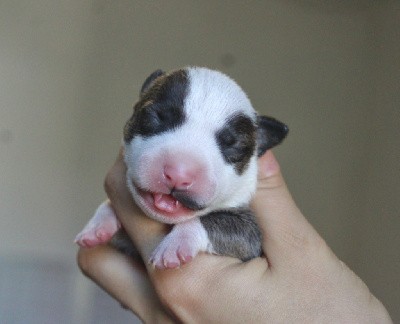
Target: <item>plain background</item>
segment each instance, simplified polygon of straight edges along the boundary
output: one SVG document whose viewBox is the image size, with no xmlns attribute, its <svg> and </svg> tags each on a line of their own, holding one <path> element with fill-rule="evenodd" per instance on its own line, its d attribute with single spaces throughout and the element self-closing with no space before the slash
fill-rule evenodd
<svg viewBox="0 0 400 324">
<path fill-rule="evenodd" d="M 76 271 L 74 238 L 104 198 L 103 178 L 118 152 L 124 123 L 130 115 L 142 82 L 153 70 L 160 68 L 168 70 L 188 65 L 197 65 L 220 69 L 234 78 L 245 89 L 257 110 L 285 121 L 290 126 L 290 134 L 285 144 L 275 150 L 290 188 L 301 209 L 333 249 L 367 284 L 375 295 L 385 304 L 395 321 L 400 321 L 400 166 L 400 1 L 370 1 L 300 0 L 236 1 L 128 1 L 84 0 L 55 1 L 47 0 L 25 1 L 1 0 L 0 8 L 0 266 L 3 289 L 0 316 L 7 314 L 9 323 L 23 321 L 4 304 L 17 289 L 35 295 L 29 300 L 38 301 L 35 314 L 25 316 L 32 322 L 40 322 L 36 313 L 48 303 L 38 295 L 52 296 L 53 285 L 68 280 L 75 288 L 67 297 L 73 317 L 66 312 L 60 322 L 94 321 L 86 307 L 105 307 L 88 301 L 92 298 L 93 286 Z M 19 275 L 25 269 L 36 272 L 26 281 L 37 284 L 24 291 Z M 40 264 L 57 276 L 43 277 Z M 12 301 L 18 305 L 23 300 L 16 296 Z M 36 282 L 42 279 L 48 287 Z M 28 311 L 22 306 L 20 312 Z"/>
</svg>

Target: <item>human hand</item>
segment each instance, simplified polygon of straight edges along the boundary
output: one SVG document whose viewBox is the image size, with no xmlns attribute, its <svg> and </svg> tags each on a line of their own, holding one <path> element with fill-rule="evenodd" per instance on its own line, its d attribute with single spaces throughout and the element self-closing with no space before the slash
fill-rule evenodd
<svg viewBox="0 0 400 324">
<path fill-rule="evenodd" d="M 91 249 L 80 249 L 77 261 L 83 272 L 146 322 L 184 322 L 231 323 L 288 322 L 325 323 L 329 322 L 348 323 L 391 323 L 391 319 L 383 306 L 371 293 L 363 282 L 342 262 L 337 258 L 297 208 L 285 184 L 278 164 L 271 152 L 267 152 L 259 161 L 259 175 L 258 188 L 252 204 L 263 234 L 263 251 L 266 256 L 243 263 L 233 258 L 201 254 L 180 269 L 158 270 L 149 265 L 125 256 L 108 246 L 101 246 Z M 147 218 L 135 205 L 125 183 L 125 166 L 121 154 L 107 176 L 105 187 L 117 215 L 144 260 L 148 260 L 151 253 L 167 232 L 167 226 Z"/>
</svg>

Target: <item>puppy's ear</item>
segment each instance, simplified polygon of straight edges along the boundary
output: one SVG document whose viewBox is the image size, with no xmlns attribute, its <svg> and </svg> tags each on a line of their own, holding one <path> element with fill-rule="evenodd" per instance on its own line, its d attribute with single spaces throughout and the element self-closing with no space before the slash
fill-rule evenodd
<svg viewBox="0 0 400 324">
<path fill-rule="evenodd" d="M 282 142 L 287 135 L 289 130 L 287 126 L 283 123 L 273 118 L 265 116 L 257 116 L 257 138 L 258 152 L 257 150 L 258 157 L 262 156 L 267 150 L 277 145 Z"/>
<path fill-rule="evenodd" d="M 140 91 L 140 96 L 142 96 L 153 84 L 156 79 L 162 75 L 163 75 L 166 73 L 160 69 L 159 69 L 155 71 L 148 77 L 147 78 L 143 84 Z"/>
</svg>

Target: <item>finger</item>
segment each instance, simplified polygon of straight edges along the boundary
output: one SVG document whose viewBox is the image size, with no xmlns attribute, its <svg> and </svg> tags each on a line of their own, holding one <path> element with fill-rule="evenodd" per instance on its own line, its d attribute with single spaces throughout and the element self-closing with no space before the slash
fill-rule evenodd
<svg viewBox="0 0 400 324">
<path fill-rule="evenodd" d="M 129 309 L 145 322 L 173 322 L 165 311 L 158 298 L 143 266 L 140 262 L 126 256 L 120 253 L 111 247 L 106 245 L 101 245 L 90 249 L 80 248 L 78 255 L 78 263 L 83 272 L 123 305 Z"/>
<path fill-rule="evenodd" d="M 123 152 L 121 151 L 116 161 L 108 173 L 105 180 L 105 189 L 115 212 L 127 233 L 128 233 L 137 249 L 145 261 L 149 260 L 151 253 L 165 235 L 167 231 L 167 226 L 151 219 L 144 214 L 137 206 L 134 202 L 131 194 L 126 185 L 126 167 L 123 158 Z"/>
<path fill-rule="evenodd" d="M 259 160 L 259 175 L 257 191 L 252 201 L 252 207 L 258 218 L 259 224 L 263 233 L 263 249 L 268 258 L 271 267 L 284 263 L 292 263 L 294 259 L 302 258 L 306 252 L 306 247 L 323 240 L 322 239 L 302 214 L 294 202 L 281 173 L 279 165 L 272 152 L 268 150 Z"/>
</svg>

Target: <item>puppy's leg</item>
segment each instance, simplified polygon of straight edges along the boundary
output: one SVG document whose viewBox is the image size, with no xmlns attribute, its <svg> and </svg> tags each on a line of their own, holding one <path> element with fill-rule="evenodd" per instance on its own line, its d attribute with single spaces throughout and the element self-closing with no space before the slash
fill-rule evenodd
<svg viewBox="0 0 400 324">
<path fill-rule="evenodd" d="M 154 251 L 149 261 L 156 267 L 161 269 L 168 268 L 176 268 L 185 263 L 191 260 L 201 251 L 206 251 L 212 253 L 212 248 L 206 231 L 198 218 L 196 218 L 175 225 L 169 234 L 168 234 Z"/>
<path fill-rule="evenodd" d="M 201 223 L 206 231 L 211 244 L 215 253 L 220 255 L 231 256 L 246 261 L 261 255 L 262 251 L 261 245 L 262 241 L 261 233 L 255 219 L 253 212 L 248 208 L 232 208 L 224 210 L 214 211 L 200 218 Z"/>
<path fill-rule="evenodd" d="M 77 244 L 83 247 L 92 247 L 96 245 L 105 243 L 109 241 L 118 230 L 121 226 L 113 210 L 109 201 L 107 200 L 100 205 L 93 216 L 81 232 L 76 236 L 75 241 Z"/>
</svg>

